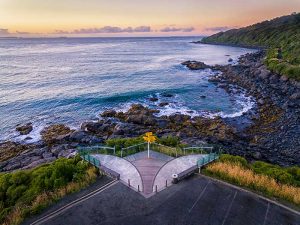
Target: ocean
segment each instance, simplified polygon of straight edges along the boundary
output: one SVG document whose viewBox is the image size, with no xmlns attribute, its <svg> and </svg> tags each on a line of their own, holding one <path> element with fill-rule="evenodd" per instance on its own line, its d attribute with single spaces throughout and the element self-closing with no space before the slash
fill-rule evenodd
<svg viewBox="0 0 300 225">
<path fill-rule="evenodd" d="M 215 73 L 208 69 L 200 71 L 191 71 L 180 64 L 188 59 L 202 61 L 209 65 L 220 64 L 228 64 L 228 59 L 232 58 L 235 64 L 239 56 L 256 50 L 234 47 L 198 44 L 190 43 L 198 40 L 202 37 L 156 37 L 154 38 L 46 38 L 24 39 L 0 39 L 0 140 L 23 140 L 28 136 L 19 136 L 15 129 L 16 125 L 31 122 L 35 125 L 33 132 L 29 135 L 32 139 L 26 142 L 34 142 L 40 139 L 39 133 L 44 127 L 50 124 L 61 123 L 67 124 L 73 128 L 78 128 L 83 121 L 97 119 L 103 110 L 113 108 L 119 110 L 126 111 L 132 103 L 140 103 L 146 106 L 160 110 L 159 115 L 168 115 L 176 113 L 182 113 L 194 116 L 198 115 L 211 117 L 215 116 L 230 117 L 240 116 L 254 105 L 253 99 L 243 93 L 231 95 L 207 80 Z M 149 101 L 151 97 L 159 98 L 157 102 Z M 158 106 L 163 102 L 169 102 L 168 106 Z M 165 97 L 166 93 L 173 97 Z"/>
</svg>

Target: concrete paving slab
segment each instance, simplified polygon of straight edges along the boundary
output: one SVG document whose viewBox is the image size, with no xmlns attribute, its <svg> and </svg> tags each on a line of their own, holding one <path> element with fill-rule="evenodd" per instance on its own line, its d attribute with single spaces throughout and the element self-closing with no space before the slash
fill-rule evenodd
<svg viewBox="0 0 300 225">
<path fill-rule="evenodd" d="M 172 183 L 172 175 L 174 174 L 178 174 L 196 165 L 198 160 L 205 156 L 206 155 L 190 155 L 186 156 L 183 156 L 172 160 L 165 164 L 160 170 L 156 176 L 153 186 L 153 191 L 155 191 L 157 185 L 157 190 L 159 191 L 164 189 L 165 187 L 166 189 L 166 181 L 168 186 L 173 184 Z"/>
<path fill-rule="evenodd" d="M 154 180 L 156 175 L 159 170 L 166 162 L 161 160 L 150 158 L 147 158 L 138 160 L 132 162 L 136 167 L 140 173 L 143 181 L 144 188 L 143 193 L 147 195 L 151 194 L 153 191 L 153 186 Z"/>
<path fill-rule="evenodd" d="M 133 164 L 126 160 L 122 158 L 110 155 L 94 154 L 93 156 L 99 160 L 100 160 L 101 165 L 103 165 L 108 168 L 120 174 L 120 180 L 127 184 L 128 184 L 128 180 L 130 181 L 130 185 L 136 190 L 140 189 L 140 191 L 143 191 L 143 185 L 142 178 L 139 172 L 135 166 Z"/>
</svg>

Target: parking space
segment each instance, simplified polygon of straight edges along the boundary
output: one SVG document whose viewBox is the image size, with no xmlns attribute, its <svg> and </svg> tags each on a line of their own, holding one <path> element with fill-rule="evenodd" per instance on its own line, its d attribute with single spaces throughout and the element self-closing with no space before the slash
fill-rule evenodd
<svg viewBox="0 0 300 225">
<path fill-rule="evenodd" d="M 205 177 L 195 175 L 149 198 L 145 198 L 121 183 L 118 183 L 92 198 L 75 206 L 56 217 L 42 224 L 56 225 L 71 224 L 100 224 L 113 225 L 117 224 L 132 225 L 146 225 L 150 224 L 177 225 L 193 225 L 197 224 L 206 225 L 228 225 L 241 224 L 245 225 L 260 224 L 265 225 L 269 224 L 296 225 L 300 224 L 300 214 L 288 210 L 258 197 L 257 195 L 236 189 Z"/>
</svg>

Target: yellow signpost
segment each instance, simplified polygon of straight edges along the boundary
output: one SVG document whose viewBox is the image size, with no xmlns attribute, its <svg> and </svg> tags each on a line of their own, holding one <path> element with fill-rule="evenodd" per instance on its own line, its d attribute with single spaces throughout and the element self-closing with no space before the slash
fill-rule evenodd
<svg viewBox="0 0 300 225">
<path fill-rule="evenodd" d="M 150 158 L 150 143 L 154 142 L 156 141 L 156 137 L 154 136 L 152 132 L 147 132 L 143 138 L 148 144 L 148 158 Z"/>
</svg>

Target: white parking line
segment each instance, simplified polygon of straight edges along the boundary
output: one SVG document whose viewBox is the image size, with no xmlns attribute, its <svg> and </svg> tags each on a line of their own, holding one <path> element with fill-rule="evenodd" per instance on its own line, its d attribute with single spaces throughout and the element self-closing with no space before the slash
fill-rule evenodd
<svg viewBox="0 0 300 225">
<path fill-rule="evenodd" d="M 222 223 L 222 225 L 226 224 L 225 223 L 225 221 L 226 221 L 232 206 L 234 201 L 237 194 L 237 192 L 236 190 L 233 198 L 228 208 L 224 219 Z"/>
<path fill-rule="evenodd" d="M 31 223 L 31 225 L 38 225 L 43 223 L 55 217 L 74 206 L 102 192 L 117 183 L 117 180 L 114 180 L 92 192 L 87 194 L 87 195 L 80 197 L 82 198 L 77 199 L 70 203 L 60 208 L 45 216 Z"/>
<path fill-rule="evenodd" d="M 266 223 L 267 218 L 269 211 L 270 204 L 268 201 L 268 204 L 266 212 L 264 219 L 264 221 L 263 225 L 267 224 Z"/>
<path fill-rule="evenodd" d="M 206 190 L 208 185 L 212 182 L 209 181 L 204 188 L 196 200 L 192 206 L 188 211 L 190 214 L 191 212 L 195 206 L 201 198 Z"/>
</svg>

